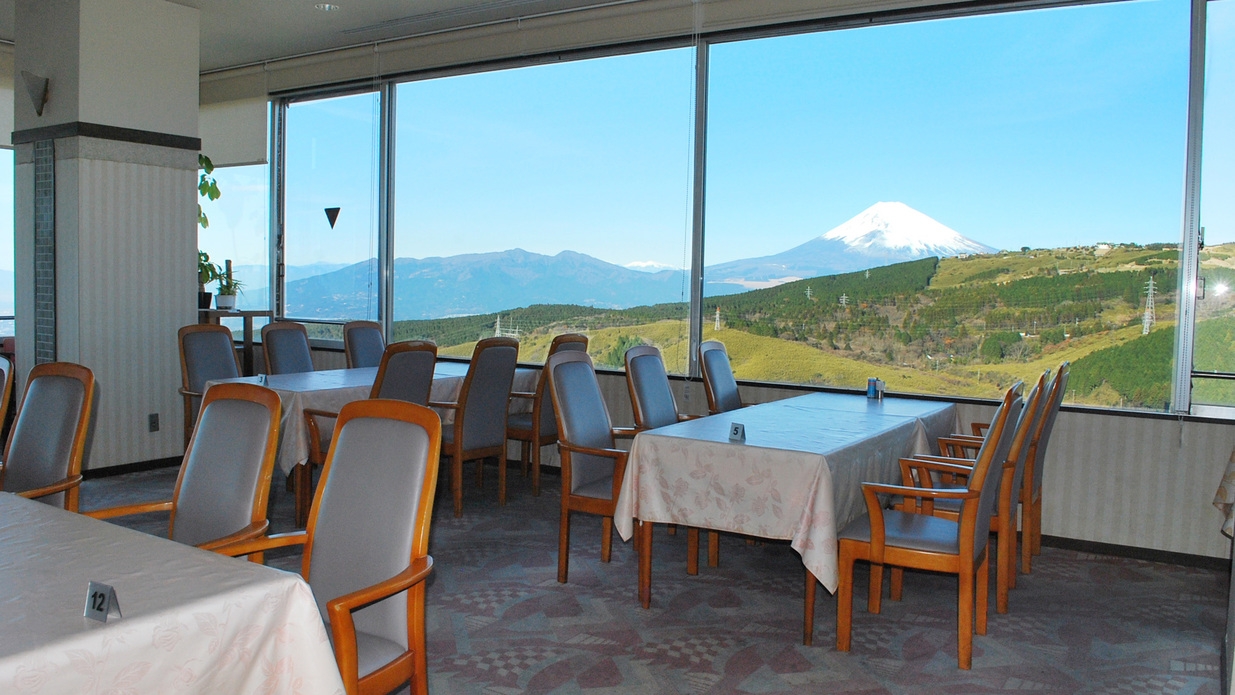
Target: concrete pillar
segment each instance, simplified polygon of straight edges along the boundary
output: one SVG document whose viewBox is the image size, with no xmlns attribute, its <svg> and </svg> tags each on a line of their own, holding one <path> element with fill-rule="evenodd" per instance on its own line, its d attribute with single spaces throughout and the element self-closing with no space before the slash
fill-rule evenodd
<svg viewBox="0 0 1235 695">
<path fill-rule="evenodd" d="M 196 321 L 196 180 L 198 141 L 199 26 L 197 10 L 159 0 L 17 0 L 14 98 L 16 291 L 18 375 L 23 378 L 38 361 L 80 362 L 94 371 L 101 390 L 90 469 L 178 456 L 182 451 L 177 328 Z M 31 77 L 49 79 L 41 116 L 28 85 Z M 149 432 L 151 414 L 159 415 L 160 430 Z"/>
</svg>

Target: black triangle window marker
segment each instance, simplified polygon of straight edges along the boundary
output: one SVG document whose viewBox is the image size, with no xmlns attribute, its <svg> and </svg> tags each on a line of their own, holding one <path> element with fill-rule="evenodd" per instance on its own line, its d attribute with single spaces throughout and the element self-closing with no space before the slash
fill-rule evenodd
<svg viewBox="0 0 1235 695">
<path fill-rule="evenodd" d="M 334 229 L 341 208 L 337 207 L 332 207 L 330 208 L 325 208 L 325 213 L 331 228 Z"/>
</svg>

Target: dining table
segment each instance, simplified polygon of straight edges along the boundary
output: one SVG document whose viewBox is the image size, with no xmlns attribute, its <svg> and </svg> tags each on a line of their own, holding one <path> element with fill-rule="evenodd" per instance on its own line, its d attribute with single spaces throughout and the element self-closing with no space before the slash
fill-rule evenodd
<svg viewBox="0 0 1235 695">
<path fill-rule="evenodd" d="M 277 464 L 285 474 L 291 474 L 298 465 L 306 464 L 309 457 L 308 427 L 304 415 L 306 409 L 337 412 L 347 403 L 368 398 L 377 374 L 377 366 L 226 379 L 207 382 L 206 389 L 216 383 L 257 383 L 272 389 L 279 395 L 282 409 Z M 430 400 L 438 402 L 452 402 L 458 399 L 469 365 L 466 361 L 438 360 L 435 367 Z M 535 391 L 539 369 L 517 368 L 511 390 L 525 392 Z M 511 412 L 526 412 L 531 410 L 530 398 L 511 399 Z M 444 426 L 453 423 L 454 410 L 437 410 Z"/>
<path fill-rule="evenodd" d="M 899 458 L 939 452 L 936 438 L 957 431 L 956 404 L 942 401 L 891 397 L 871 399 L 859 394 L 813 393 L 690 420 L 638 433 L 631 446 L 615 512 L 615 526 L 624 540 L 632 538 L 639 522 L 639 597 L 645 608 L 651 605 L 651 524 L 666 523 L 786 541 L 800 554 L 812 587 L 816 579 L 834 594 L 838 584 L 837 533 L 850 521 L 866 512 L 861 482 L 900 482 Z M 730 440 L 733 424 L 744 425 L 745 440 Z"/>
<path fill-rule="evenodd" d="M 344 692 L 334 654 L 311 591 L 301 576 L 191 547 L 7 493 L 0 493 L 0 581 L 4 598 L 0 603 L 0 693 L 121 693 L 132 695 L 163 693 L 289 693 L 335 695 Z M 101 622 L 84 616 L 90 581 L 112 586 L 119 611 Z"/>
</svg>

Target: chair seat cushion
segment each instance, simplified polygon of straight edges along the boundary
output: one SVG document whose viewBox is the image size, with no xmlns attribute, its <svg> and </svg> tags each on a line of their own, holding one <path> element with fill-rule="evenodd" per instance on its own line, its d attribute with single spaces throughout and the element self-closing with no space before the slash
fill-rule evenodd
<svg viewBox="0 0 1235 695">
<path fill-rule="evenodd" d="M 585 484 L 578 487 L 572 494 L 579 496 L 608 500 L 612 499 L 613 478 L 611 475 Z"/>
<path fill-rule="evenodd" d="M 385 638 L 369 633 L 356 631 L 358 669 L 358 677 L 363 677 L 390 663 L 405 653 L 405 649 L 398 644 Z M 327 623 L 326 628 L 333 642 L 333 636 Z"/>
<path fill-rule="evenodd" d="M 508 414 L 507 425 L 508 432 L 512 433 L 516 432 L 525 433 L 529 439 L 532 435 L 533 428 L 532 423 L 532 412 L 524 413 L 512 413 Z"/>
<path fill-rule="evenodd" d="M 885 528 L 885 546 L 896 547 L 922 551 L 952 554 L 959 554 L 959 524 L 955 521 L 919 514 L 889 510 L 884 510 Z M 838 535 L 838 539 L 845 539 L 870 542 L 870 515 L 863 515 L 846 526 Z"/>
</svg>

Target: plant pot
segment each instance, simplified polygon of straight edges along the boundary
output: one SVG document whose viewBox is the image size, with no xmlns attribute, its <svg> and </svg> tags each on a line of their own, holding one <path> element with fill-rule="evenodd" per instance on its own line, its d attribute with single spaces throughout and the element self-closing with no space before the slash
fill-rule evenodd
<svg viewBox="0 0 1235 695">
<path fill-rule="evenodd" d="M 236 299 L 236 295 L 226 295 L 220 294 L 215 298 L 216 308 L 220 310 L 233 310 L 235 307 Z"/>
<path fill-rule="evenodd" d="M 211 292 L 199 291 L 199 309 L 210 309 L 213 295 Z"/>
</svg>

